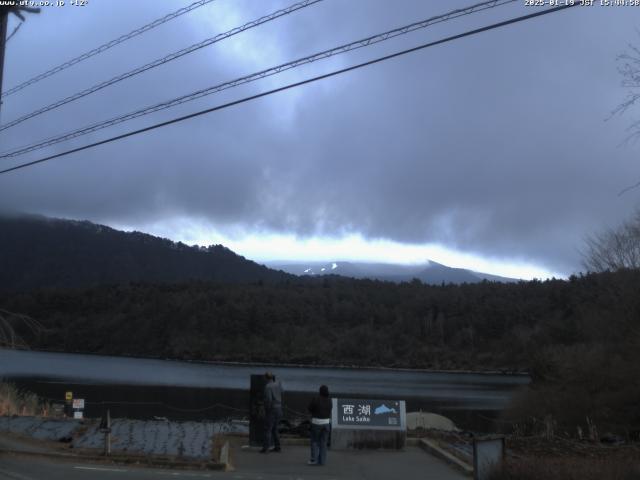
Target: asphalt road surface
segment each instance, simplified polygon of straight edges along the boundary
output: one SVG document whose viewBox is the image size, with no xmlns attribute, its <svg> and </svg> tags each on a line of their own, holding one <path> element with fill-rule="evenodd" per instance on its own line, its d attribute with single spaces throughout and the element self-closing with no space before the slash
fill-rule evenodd
<svg viewBox="0 0 640 480">
<path fill-rule="evenodd" d="M 308 447 L 288 447 L 281 452 L 262 455 L 254 450 L 237 451 L 235 459 L 236 470 L 231 472 L 175 470 L 62 461 L 39 457 L 15 456 L 11 454 L 0 454 L 0 480 L 77 480 L 81 479 L 112 480 L 154 480 L 166 478 L 187 479 L 207 478 L 237 480 L 329 480 L 348 479 L 387 480 L 391 478 L 400 478 L 407 480 L 430 478 L 441 480 L 462 480 L 467 478 L 446 464 L 415 447 L 409 447 L 401 452 L 355 451 L 330 451 L 327 465 L 320 467 L 306 465 Z"/>
</svg>

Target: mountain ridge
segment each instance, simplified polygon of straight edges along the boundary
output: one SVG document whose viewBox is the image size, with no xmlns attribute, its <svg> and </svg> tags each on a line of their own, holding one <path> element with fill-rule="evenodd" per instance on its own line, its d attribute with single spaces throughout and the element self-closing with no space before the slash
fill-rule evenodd
<svg viewBox="0 0 640 480">
<path fill-rule="evenodd" d="M 291 275 L 273 270 L 236 254 L 223 245 L 192 246 L 139 232 L 125 232 L 87 221 L 70 220 L 32 215 L 4 215 L 0 219 L 0 289 L 13 290 L 25 290 L 37 288 L 70 288 L 135 282 L 176 283 L 195 280 L 234 283 L 265 282 L 277 282 L 292 279 Z"/>
<path fill-rule="evenodd" d="M 455 283 L 477 283 L 485 280 L 506 283 L 518 282 L 520 279 L 499 276 L 466 269 L 450 267 L 428 259 L 426 263 L 410 265 L 376 262 L 361 262 L 341 261 L 319 262 L 300 262 L 270 261 L 264 263 L 269 267 L 295 275 L 321 276 L 328 275 L 338 275 L 352 278 L 399 282 L 409 281 L 416 279 L 428 284 Z"/>
<path fill-rule="evenodd" d="M 222 245 L 192 246 L 137 231 L 126 232 L 85 220 L 62 219 L 37 215 L 0 213 L 0 290 L 25 290 L 41 288 L 71 288 L 140 282 L 161 283 L 179 283 L 193 281 L 210 281 L 226 283 L 280 282 L 300 277 L 319 277 L 330 274 L 348 278 L 380 280 L 398 283 L 417 279 L 427 284 L 476 283 L 483 281 L 515 282 L 519 280 L 480 273 L 465 269 L 453 268 L 431 261 L 417 265 L 405 265 L 370 262 L 265 262 L 266 266 L 240 256 Z"/>
</svg>

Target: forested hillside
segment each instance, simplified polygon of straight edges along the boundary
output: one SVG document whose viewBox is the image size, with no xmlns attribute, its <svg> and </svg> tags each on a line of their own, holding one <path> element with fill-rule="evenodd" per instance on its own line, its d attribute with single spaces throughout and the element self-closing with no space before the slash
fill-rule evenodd
<svg viewBox="0 0 640 480">
<path fill-rule="evenodd" d="M 138 232 L 127 233 L 89 222 L 53 219 L 35 216 L 0 217 L 0 289 L 19 290 L 47 287 L 84 287 L 105 284 L 121 284 L 138 281 L 158 283 L 170 283 L 200 280 L 225 282 L 280 281 L 290 277 L 285 273 L 272 270 L 248 260 L 219 245 L 204 247 L 193 247 Z"/>
</svg>

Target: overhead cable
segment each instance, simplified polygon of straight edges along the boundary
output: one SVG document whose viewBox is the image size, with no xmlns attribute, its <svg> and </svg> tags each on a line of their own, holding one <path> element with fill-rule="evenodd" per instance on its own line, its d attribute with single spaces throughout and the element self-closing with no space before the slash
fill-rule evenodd
<svg viewBox="0 0 640 480">
<path fill-rule="evenodd" d="M 198 0 L 190 5 L 182 8 L 172 13 L 166 15 L 115 39 L 110 41 L 95 48 L 38 75 L 13 87 L 2 93 L 1 97 L 4 98 L 40 81 L 64 70 L 93 56 L 97 55 L 117 45 L 137 36 L 193 10 L 212 2 L 216 0 Z"/>
<path fill-rule="evenodd" d="M 579 5 L 577 2 L 572 4 L 568 3 L 564 5 L 538 11 L 534 13 L 507 20 L 424 44 L 358 64 L 280 87 L 193 113 L 119 135 L 103 140 L 55 154 L 33 161 L 17 165 L 0 171 L 0 175 L 42 163 L 74 153 L 82 151 L 166 126 L 244 103 L 280 92 L 328 78 L 398 57 L 424 49 L 455 40 L 509 25 L 541 16 L 560 11 Z"/>
<path fill-rule="evenodd" d="M 27 120 L 89 95 L 119 82 L 137 75 L 203 48 L 245 31 L 294 12 L 301 9 L 317 3 L 323 0 L 305 0 L 247 23 L 241 26 L 202 41 L 180 50 L 107 80 L 67 97 L 32 112 L 0 126 L 0 132 L 17 125 Z"/>
<path fill-rule="evenodd" d="M 11 150 L 0 154 L 0 158 L 10 158 L 81 136 L 127 121 L 207 96 L 212 94 L 248 83 L 333 56 L 386 41 L 392 38 L 466 15 L 514 2 L 519 0 L 491 0 L 456 10 L 417 22 L 323 51 L 229 81 L 213 86 L 157 104 L 139 109 L 129 113 L 103 121 L 57 136 L 42 140 L 37 143 Z"/>
</svg>

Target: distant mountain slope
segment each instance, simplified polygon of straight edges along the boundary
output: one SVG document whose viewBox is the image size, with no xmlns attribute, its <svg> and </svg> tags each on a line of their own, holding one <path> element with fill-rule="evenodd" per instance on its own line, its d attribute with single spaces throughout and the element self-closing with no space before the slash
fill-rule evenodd
<svg viewBox="0 0 640 480">
<path fill-rule="evenodd" d="M 430 260 L 428 263 L 416 265 L 408 265 L 377 263 L 343 262 L 267 262 L 268 266 L 291 274 L 316 276 L 327 275 L 338 275 L 355 278 L 365 278 L 398 282 L 409 281 L 416 278 L 427 284 L 452 283 L 456 284 L 467 283 L 476 283 L 485 280 L 503 282 L 516 282 L 516 279 L 481 273 L 466 269 L 449 267 Z"/>
<path fill-rule="evenodd" d="M 206 247 L 193 247 L 138 232 L 127 233 L 89 222 L 54 219 L 36 216 L 0 216 L 0 289 L 21 290 L 44 287 L 83 287 L 104 284 L 116 284 L 142 281 L 154 283 L 169 283 L 197 280 L 243 283 L 262 281 L 282 281 L 290 276 L 284 273 L 275 271 L 239 256 L 221 245 Z"/>
</svg>

